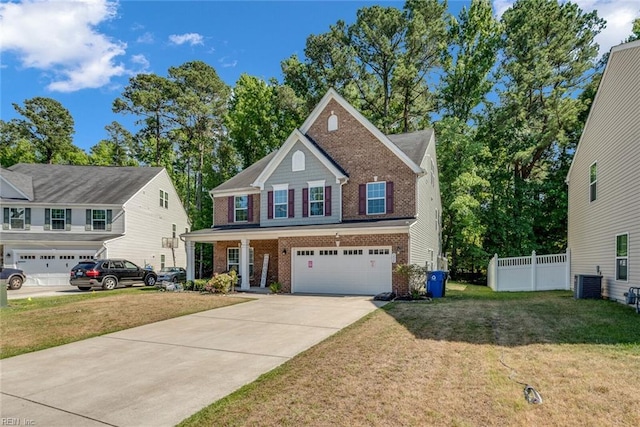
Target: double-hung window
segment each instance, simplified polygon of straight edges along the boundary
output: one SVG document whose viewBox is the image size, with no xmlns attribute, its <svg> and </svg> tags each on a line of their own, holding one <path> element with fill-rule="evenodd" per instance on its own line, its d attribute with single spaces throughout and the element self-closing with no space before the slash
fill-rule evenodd
<svg viewBox="0 0 640 427">
<path fill-rule="evenodd" d="M 234 216 L 235 222 L 244 222 L 248 221 L 248 196 L 235 196 L 235 201 L 234 206 L 235 212 Z"/>
<path fill-rule="evenodd" d="M 168 194 L 166 191 L 162 190 L 160 190 L 160 207 L 168 208 Z"/>
<path fill-rule="evenodd" d="M 324 182 L 322 186 L 314 186 L 309 188 L 309 204 L 310 216 L 324 216 L 325 210 L 324 205 L 325 199 L 324 190 Z"/>
<path fill-rule="evenodd" d="M 51 230 L 66 230 L 66 220 L 65 209 L 61 209 L 51 208 Z"/>
<path fill-rule="evenodd" d="M 624 234 L 620 234 L 616 236 L 616 280 L 627 281 L 628 279 L 628 243 L 629 237 L 628 232 Z"/>
<path fill-rule="evenodd" d="M 367 183 L 366 191 L 367 197 L 367 215 L 374 214 L 384 214 L 386 211 L 386 182 L 374 182 L 372 183 Z"/>
<path fill-rule="evenodd" d="M 596 201 L 597 197 L 597 162 L 594 162 L 590 167 L 590 187 L 589 185 L 590 191 L 589 195 L 590 199 L 590 202 Z"/>
<path fill-rule="evenodd" d="M 288 189 L 274 189 L 274 218 L 288 218 Z"/>
<path fill-rule="evenodd" d="M 107 230 L 107 217 L 106 210 L 92 210 L 92 230 Z"/>
<path fill-rule="evenodd" d="M 231 247 L 227 249 L 227 271 L 235 270 L 239 275 L 240 271 L 240 248 L 236 247 Z M 254 271 L 254 248 L 249 248 L 249 275 L 253 277 Z"/>
<path fill-rule="evenodd" d="M 10 229 L 25 229 L 25 208 L 10 208 Z"/>
</svg>

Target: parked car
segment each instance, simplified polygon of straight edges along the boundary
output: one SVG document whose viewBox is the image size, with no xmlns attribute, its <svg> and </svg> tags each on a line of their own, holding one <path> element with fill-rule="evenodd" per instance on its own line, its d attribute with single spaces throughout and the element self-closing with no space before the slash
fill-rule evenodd
<svg viewBox="0 0 640 427">
<path fill-rule="evenodd" d="M 84 291 L 94 288 L 102 288 L 108 290 L 114 289 L 120 284 L 129 287 L 137 282 L 141 282 L 148 286 L 154 286 L 157 280 L 157 276 L 155 272 L 146 270 L 127 260 L 121 259 L 100 259 L 98 260 L 85 260 L 74 266 L 70 273 L 70 285 L 75 286 Z"/>
<path fill-rule="evenodd" d="M 186 270 L 181 267 L 163 267 L 158 273 L 158 278 L 157 280 L 161 282 L 166 281 L 175 283 L 182 282 L 186 282 Z"/>
<path fill-rule="evenodd" d="M 8 268 L 4 268 L 3 266 L 0 270 L 0 283 L 5 282 L 8 289 L 16 290 L 21 288 L 26 278 L 26 277 L 22 269 Z"/>
</svg>

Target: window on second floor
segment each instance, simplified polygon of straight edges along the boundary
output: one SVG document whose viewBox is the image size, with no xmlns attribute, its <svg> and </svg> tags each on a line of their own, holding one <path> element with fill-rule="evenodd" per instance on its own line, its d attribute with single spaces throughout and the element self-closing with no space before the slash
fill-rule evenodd
<svg viewBox="0 0 640 427">
<path fill-rule="evenodd" d="M 112 210 L 108 209 L 86 209 L 86 214 L 85 231 L 111 231 L 112 215 Z"/>
<path fill-rule="evenodd" d="M 160 207 L 168 208 L 168 194 L 166 191 L 162 190 L 160 190 Z"/>
<path fill-rule="evenodd" d="M 234 211 L 234 222 L 244 222 L 248 221 L 248 195 L 242 196 L 235 196 Z"/>
<path fill-rule="evenodd" d="M 382 214 L 386 212 L 386 182 L 374 182 L 372 183 L 367 183 L 367 215 L 374 214 Z"/>
<path fill-rule="evenodd" d="M 594 162 L 590 167 L 590 202 L 596 201 L 597 197 L 597 162 Z"/>
<path fill-rule="evenodd" d="M 310 216 L 324 216 L 325 211 L 324 206 L 324 198 L 325 200 L 324 191 L 324 185 L 320 186 L 309 187 L 309 206 Z"/>
<path fill-rule="evenodd" d="M 172 224 L 172 237 L 175 238 L 176 238 L 177 230 L 177 226 L 176 224 Z"/>
<path fill-rule="evenodd" d="M 274 190 L 274 218 L 288 218 L 288 189 L 281 189 L 279 190 Z"/>
<path fill-rule="evenodd" d="M 31 214 L 31 209 L 22 207 L 10 208 L 3 208 L 3 229 L 8 230 L 8 229 L 17 230 L 30 230 Z"/>
<path fill-rule="evenodd" d="M 45 225 L 47 222 L 46 213 L 50 210 L 50 217 L 49 222 L 51 230 L 65 230 L 70 227 L 71 223 L 71 210 L 69 209 L 51 208 L 53 209 L 45 209 Z"/>
</svg>

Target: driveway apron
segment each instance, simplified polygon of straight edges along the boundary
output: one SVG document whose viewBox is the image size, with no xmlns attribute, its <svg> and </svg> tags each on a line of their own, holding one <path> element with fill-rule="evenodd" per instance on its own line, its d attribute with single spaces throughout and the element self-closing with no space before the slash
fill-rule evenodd
<svg viewBox="0 0 640 427">
<path fill-rule="evenodd" d="M 383 304 L 366 297 L 349 296 L 275 295 L 255 295 L 256 300 L 159 322 L 41 351 L 0 360 L 0 418 L 20 422 L 14 425 L 59 426 L 167 426 L 174 425 L 209 404 L 227 395 L 354 322 Z"/>
</svg>

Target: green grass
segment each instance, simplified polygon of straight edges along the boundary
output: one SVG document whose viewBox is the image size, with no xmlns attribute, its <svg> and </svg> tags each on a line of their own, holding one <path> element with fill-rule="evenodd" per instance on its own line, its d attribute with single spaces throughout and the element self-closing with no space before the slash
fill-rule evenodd
<svg viewBox="0 0 640 427">
<path fill-rule="evenodd" d="M 640 318 L 632 307 L 604 300 L 574 300 L 572 293 L 564 291 L 540 292 L 495 293 L 487 287 L 468 285 L 461 291 L 447 290 L 446 297 L 428 302 L 394 302 L 376 311 L 237 391 L 205 408 L 182 422 L 179 426 L 381 425 L 555 425 L 572 426 L 595 425 L 640 425 L 640 408 L 637 403 L 640 370 L 631 367 L 640 366 Z M 529 405 L 523 398 L 522 385 L 514 380 L 525 381 L 535 386 L 545 400 L 544 405 Z"/>
</svg>

